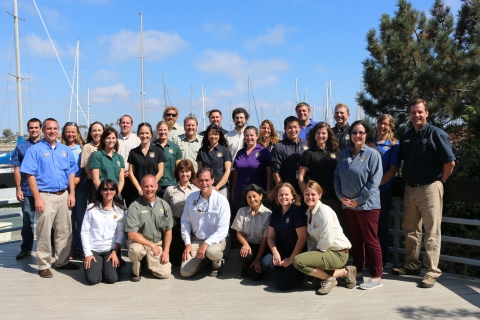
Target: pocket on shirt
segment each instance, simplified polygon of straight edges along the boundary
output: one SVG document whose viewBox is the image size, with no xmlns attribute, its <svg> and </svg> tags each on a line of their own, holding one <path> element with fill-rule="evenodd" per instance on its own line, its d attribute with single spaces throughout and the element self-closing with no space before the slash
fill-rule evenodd
<svg viewBox="0 0 480 320">
<path fill-rule="evenodd" d="M 207 221 L 210 225 L 217 225 L 219 220 L 219 216 L 218 213 L 214 213 L 208 212 L 205 217 Z"/>
</svg>

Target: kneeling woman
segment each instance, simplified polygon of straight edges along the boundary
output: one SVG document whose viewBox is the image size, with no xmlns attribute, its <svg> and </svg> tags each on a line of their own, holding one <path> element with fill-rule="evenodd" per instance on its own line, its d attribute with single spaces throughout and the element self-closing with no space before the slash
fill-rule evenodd
<svg viewBox="0 0 480 320">
<path fill-rule="evenodd" d="M 260 265 L 260 261 L 268 251 L 267 236 L 271 211 L 262 204 L 262 200 L 264 196 L 265 192 L 259 185 L 251 184 L 244 189 L 243 204 L 249 204 L 239 209 L 232 225 L 232 229 L 237 230 L 237 236 L 238 240 L 242 246 L 239 252 L 240 258 L 242 262 L 241 277 L 249 277 L 253 280 L 260 280 L 264 277 Z"/>
<path fill-rule="evenodd" d="M 98 189 L 93 203 L 88 206 L 82 225 L 81 236 L 84 254 L 85 254 L 84 269 L 86 280 L 90 285 L 98 284 L 102 280 L 107 283 L 115 283 L 118 279 L 117 269 L 120 264 L 118 252 L 119 251 L 123 240 L 124 210 L 123 203 L 118 196 L 118 187 L 114 181 L 110 179 L 106 179 L 101 182 Z"/>
<path fill-rule="evenodd" d="M 323 190 L 317 182 L 310 180 L 306 185 L 304 189 L 304 200 L 308 207 L 307 216 L 307 231 L 308 233 L 307 244 L 309 252 L 303 253 L 296 256 L 293 263 L 294 267 L 303 273 L 321 280 L 320 288 L 316 292 L 317 294 L 324 295 L 329 293 L 337 284 L 336 278 L 342 278 L 342 282 L 347 288 L 352 289 L 356 284 L 356 268 L 352 266 L 343 267 L 348 260 L 351 244 L 343 232 L 336 214 L 331 208 L 320 201 Z"/>
</svg>

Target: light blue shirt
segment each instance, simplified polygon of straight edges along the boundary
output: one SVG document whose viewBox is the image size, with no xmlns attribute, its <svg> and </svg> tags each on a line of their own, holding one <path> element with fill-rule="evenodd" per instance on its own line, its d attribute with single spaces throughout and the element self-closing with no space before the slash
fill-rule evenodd
<svg viewBox="0 0 480 320">
<path fill-rule="evenodd" d="M 75 144 L 72 148 L 71 146 L 70 149 L 75 159 L 78 169 L 75 174 L 75 177 L 81 177 L 84 170 L 85 169 L 81 168 L 81 156 L 82 148 L 79 144 Z M 81 185 L 85 185 L 87 180 L 85 175 L 85 178 L 78 184 Z"/>
<path fill-rule="evenodd" d="M 11 164 L 15 166 L 16 167 L 20 167 L 22 163 L 27 151 L 32 145 L 36 144 L 36 142 L 35 142 L 29 138 L 29 139 L 16 146 L 16 147 L 11 158 Z M 28 184 L 27 178 L 26 174 L 22 173 L 21 174 L 21 189 L 25 196 L 32 196 L 32 193 Z"/>
<path fill-rule="evenodd" d="M 377 143 L 377 138 L 375 135 L 374 141 L 377 146 L 377 149 L 381 152 L 382 156 L 381 155 L 382 160 L 383 174 L 390 170 L 390 166 L 395 166 L 399 168 L 401 167 L 401 161 L 399 155 L 400 145 L 398 141 L 392 146 L 389 139 L 382 143 Z M 389 188 L 395 178 L 394 175 L 391 179 L 380 187 L 379 188 L 381 192 Z"/>
<path fill-rule="evenodd" d="M 310 120 L 309 124 L 304 128 L 303 129 L 300 125 L 300 131 L 298 135 L 298 138 L 305 140 L 308 140 L 308 134 L 310 131 L 317 123 L 318 122 L 314 121 L 310 118 L 309 120 Z M 284 132 L 283 139 L 287 138 L 286 132 L 285 134 Z"/>
<path fill-rule="evenodd" d="M 66 190 L 69 185 L 69 178 L 71 174 L 75 174 L 78 169 L 78 167 L 70 148 L 65 145 L 55 142 L 54 148 L 42 138 L 38 143 L 30 147 L 27 151 L 20 168 L 20 172 L 35 176 L 39 191 L 50 192 L 56 192 Z"/>
<path fill-rule="evenodd" d="M 351 209 L 356 210 L 372 210 L 381 208 L 379 186 L 383 175 L 383 171 L 380 152 L 375 149 L 365 145 L 359 152 L 355 159 L 352 154 L 352 148 L 345 149 L 341 152 L 334 175 L 334 186 L 336 194 L 339 199 L 344 198 L 353 199 L 357 202 L 358 206 Z"/>
</svg>

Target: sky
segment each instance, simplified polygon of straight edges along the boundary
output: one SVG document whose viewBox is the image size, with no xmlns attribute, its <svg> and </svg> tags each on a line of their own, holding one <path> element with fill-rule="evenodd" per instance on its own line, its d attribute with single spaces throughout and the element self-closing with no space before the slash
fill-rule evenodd
<svg viewBox="0 0 480 320">
<path fill-rule="evenodd" d="M 312 118 L 317 121 L 325 120 L 326 81 L 332 83 L 332 104 L 345 103 L 351 108 L 351 119 L 355 120 L 356 108 L 355 96 L 360 89 L 362 61 L 370 56 L 365 46 L 368 29 L 377 28 L 382 14 L 394 15 L 396 0 L 333 1 L 315 0 L 216 1 L 110 0 L 35 0 L 55 48 L 51 44 L 33 0 L 18 0 L 19 17 L 25 20 L 19 22 L 23 108 L 23 127 L 29 118 L 55 117 L 61 126 L 67 121 L 77 121 L 77 103 L 71 88 L 74 75 L 76 44 L 80 41 L 80 53 L 78 65 L 78 95 L 79 125 L 87 125 L 87 88 L 90 87 L 90 122 L 114 123 L 122 114 L 130 114 L 134 121 L 134 129 L 142 121 L 140 11 L 143 17 L 145 120 L 154 126 L 161 119 L 165 104 L 176 106 L 180 111 L 179 121 L 192 112 L 199 120 L 199 128 L 203 127 L 202 84 L 205 88 L 204 111 L 219 109 L 223 112 L 223 128 L 232 129 L 231 109 L 242 107 L 250 111 L 249 124 L 256 125 L 264 119 L 270 119 L 281 131 L 285 117 L 289 116 L 297 102 L 296 78 L 298 83 L 298 101 L 306 101 L 312 108 Z M 15 78 L 7 74 L 15 74 L 13 18 L 5 11 L 13 13 L 13 0 L 1 0 L 0 26 L 0 133 L 6 128 L 19 132 Z M 413 0 L 412 4 L 415 9 L 428 11 L 435 0 Z M 461 0 L 447 0 L 454 13 L 460 8 Z M 252 81 L 248 91 L 248 76 Z"/>
</svg>

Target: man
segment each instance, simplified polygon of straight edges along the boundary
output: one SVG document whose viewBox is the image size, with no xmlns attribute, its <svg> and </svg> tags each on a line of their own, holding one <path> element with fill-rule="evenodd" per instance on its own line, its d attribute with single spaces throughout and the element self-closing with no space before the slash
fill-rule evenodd
<svg viewBox="0 0 480 320">
<path fill-rule="evenodd" d="M 222 124 L 222 120 L 223 120 L 221 111 L 217 109 L 214 109 L 209 112 L 209 120 L 210 124 L 215 124 L 219 126 L 224 135 L 225 135 L 229 132 L 227 130 L 223 129 Z M 203 136 L 207 133 L 204 131 L 199 134 Z"/>
<path fill-rule="evenodd" d="M 16 257 L 17 260 L 21 260 L 30 256 L 33 247 L 34 235 L 35 207 L 33 195 L 28 184 L 27 177 L 25 174 L 20 173 L 20 168 L 28 148 L 37 143 L 40 139 L 40 134 L 42 126 L 41 121 L 36 118 L 32 118 L 27 123 L 29 138 L 25 141 L 18 145 L 16 147 L 11 158 L 11 163 L 14 167 L 14 177 L 16 189 L 16 197 L 18 201 L 22 203 L 23 226 L 21 231 L 22 241 L 20 253 Z"/>
<path fill-rule="evenodd" d="M 56 269 L 78 270 L 79 266 L 74 265 L 69 262 L 71 247 L 72 235 L 71 209 L 75 204 L 75 173 L 78 169 L 74 156 L 68 147 L 56 141 L 58 130 L 58 122 L 52 118 L 47 118 L 43 123 L 42 131 L 45 137 L 28 149 L 19 171 L 25 174 L 34 199 L 36 215 L 36 226 L 37 246 L 36 255 L 39 273 L 42 278 L 50 278 L 54 275 L 50 272 L 51 260 L 51 232 L 53 227 L 54 233 Z"/>
<path fill-rule="evenodd" d="M 419 286 L 425 288 L 433 287 L 437 278 L 442 274 L 438 266 L 441 242 L 441 227 L 443 200 L 443 185 L 451 174 L 455 164 L 455 159 L 450 142 L 449 135 L 441 129 L 427 123 L 428 111 L 426 100 L 414 99 L 409 105 L 407 111 L 413 126 L 405 132 L 400 141 L 400 156 L 404 161 L 402 169 L 402 176 L 406 183 L 404 195 L 404 213 L 402 226 L 405 233 L 405 261 L 402 267 L 392 269 L 395 275 L 419 275 L 422 264 L 419 259 L 422 236 L 422 223 L 425 230 L 424 248 L 426 253 L 423 258 L 423 263 L 426 273 Z"/>
<path fill-rule="evenodd" d="M 301 192 L 298 182 L 298 178 L 299 162 L 304 151 L 308 149 L 307 141 L 299 138 L 298 136 L 300 131 L 299 120 L 293 116 L 288 116 L 284 122 L 284 129 L 287 137 L 281 141 L 272 149 L 271 164 L 272 175 L 276 184 L 287 182 L 291 184 L 300 196 Z"/>
<path fill-rule="evenodd" d="M 118 153 L 123 157 L 125 165 L 125 174 L 124 187 L 122 191 L 122 196 L 125 200 L 127 207 L 136 199 L 137 192 L 135 188 L 131 182 L 129 178 L 129 164 L 127 161 L 129 154 L 132 149 L 137 147 L 140 143 L 140 138 L 134 133 L 130 131 L 133 125 L 133 118 L 129 115 L 123 115 L 120 119 L 120 131 L 117 138 L 119 144 Z"/>
<path fill-rule="evenodd" d="M 340 103 L 335 106 L 335 112 L 334 116 L 336 123 L 333 130 L 338 140 L 340 150 L 343 150 L 347 148 L 352 146 L 352 144 L 349 133 L 350 129 L 350 124 L 349 126 L 348 121 L 350 114 L 348 106 L 345 104 Z"/>
<path fill-rule="evenodd" d="M 131 282 L 137 282 L 141 280 L 141 272 L 140 268 L 142 259 L 146 257 L 146 265 L 150 272 L 155 276 L 166 280 L 171 274 L 171 264 L 169 261 L 169 252 L 172 239 L 172 229 L 175 223 L 171 209 L 167 202 L 156 196 L 158 185 L 154 175 L 149 174 L 143 177 L 141 184 L 143 195 L 133 202 L 128 209 L 125 225 L 125 232 L 128 232 L 128 256 L 133 265 L 132 267 Z"/>
<path fill-rule="evenodd" d="M 298 136 L 301 139 L 307 140 L 307 138 L 308 134 L 317 122 L 313 121 L 310 117 L 311 113 L 311 109 L 309 105 L 305 102 L 299 102 L 295 108 L 296 113 L 299 121 L 300 132 Z M 284 140 L 287 137 L 285 132 L 283 136 Z"/>
<path fill-rule="evenodd" d="M 169 131 L 168 138 L 171 141 L 173 141 L 173 138 L 177 137 L 180 135 L 185 133 L 184 127 L 176 122 L 178 118 L 179 114 L 179 112 L 177 108 L 173 106 L 167 106 L 164 111 L 163 116 L 163 118 L 167 123 Z M 155 134 L 155 139 L 156 137 L 156 132 Z"/>
<path fill-rule="evenodd" d="M 181 219 L 181 235 L 185 244 L 180 271 L 181 275 L 186 278 L 190 277 L 197 273 L 201 266 L 207 264 L 211 259 L 212 263 L 212 269 L 209 276 L 217 277 L 223 262 L 223 254 L 226 247 L 226 238 L 228 233 L 230 218 L 230 208 L 227 199 L 218 192 L 213 189 L 214 176 L 212 168 L 202 167 L 197 174 L 197 184 L 201 190 L 192 193 L 187 197 L 183 213 Z"/>
<path fill-rule="evenodd" d="M 187 159 L 191 161 L 196 171 L 198 171 L 198 165 L 196 159 L 198 151 L 201 147 L 203 136 L 197 134 L 198 122 L 196 118 L 192 116 L 189 116 L 184 119 L 185 134 L 182 134 L 172 140 L 179 146 L 182 153 L 183 159 Z"/>
<path fill-rule="evenodd" d="M 233 167 L 233 161 L 238 151 L 243 148 L 244 140 L 244 130 L 246 125 L 249 118 L 248 112 L 243 108 L 235 108 L 232 113 L 232 119 L 235 124 L 235 128 L 231 131 L 226 134 L 225 136 L 227 140 L 229 145 L 228 147 L 231 154 L 232 160 L 232 169 Z"/>
</svg>

